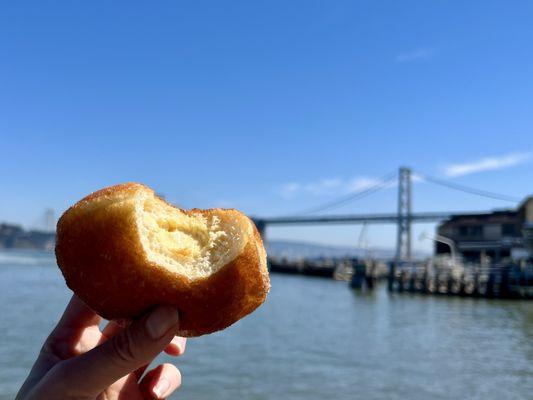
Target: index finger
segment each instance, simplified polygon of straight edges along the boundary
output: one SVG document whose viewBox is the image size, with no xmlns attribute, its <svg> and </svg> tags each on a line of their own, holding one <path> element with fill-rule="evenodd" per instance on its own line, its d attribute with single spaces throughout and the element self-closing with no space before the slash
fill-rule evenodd
<svg viewBox="0 0 533 400">
<path fill-rule="evenodd" d="M 60 320 L 43 345 L 41 352 L 32 369 L 29 376 L 18 393 L 20 397 L 22 393 L 27 393 L 36 383 L 40 381 L 45 374 L 61 360 L 62 354 L 57 353 L 58 345 L 69 347 L 67 337 L 78 336 L 87 328 L 99 324 L 102 319 L 93 311 L 88 307 L 74 294 L 68 304 Z"/>
<path fill-rule="evenodd" d="M 103 319 L 91 309 L 78 297 L 74 294 L 68 304 L 61 318 L 56 327 L 56 329 L 60 328 L 77 329 L 83 329 L 92 326 L 98 326 Z"/>
</svg>

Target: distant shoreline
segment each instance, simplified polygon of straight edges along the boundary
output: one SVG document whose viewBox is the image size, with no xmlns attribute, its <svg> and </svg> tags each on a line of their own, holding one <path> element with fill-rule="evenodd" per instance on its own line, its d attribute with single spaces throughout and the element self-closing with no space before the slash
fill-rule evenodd
<svg viewBox="0 0 533 400">
<path fill-rule="evenodd" d="M 7 249 L 11 249 L 18 250 L 22 249 L 37 250 L 53 250 L 55 243 L 55 232 L 36 230 L 25 230 L 22 226 L 13 224 L 0 223 L 0 250 Z"/>
</svg>

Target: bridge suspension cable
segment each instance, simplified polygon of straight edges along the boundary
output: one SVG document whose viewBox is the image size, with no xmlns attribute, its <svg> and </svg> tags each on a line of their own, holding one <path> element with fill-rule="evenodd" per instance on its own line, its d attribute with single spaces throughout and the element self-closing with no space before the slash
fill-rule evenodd
<svg viewBox="0 0 533 400">
<path fill-rule="evenodd" d="M 397 172 L 393 171 L 379 178 L 376 184 L 352 193 L 338 197 L 316 207 L 297 213 L 291 214 L 294 216 L 302 216 L 314 214 L 339 208 L 362 199 L 375 193 L 387 187 L 391 184 L 396 182 L 397 178 Z M 483 197 L 493 199 L 515 203 L 518 203 L 521 199 L 504 194 L 484 190 L 460 184 L 446 180 L 437 178 L 418 171 L 413 171 L 415 175 L 428 182 L 451 189 Z"/>
<path fill-rule="evenodd" d="M 505 201 L 515 203 L 521 202 L 521 199 L 511 196 L 504 194 L 493 192 L 483 190 L 464 185 L 458 184 L 450 181 L 437 178 L 433 177 L 417 171 L 416 174 L 421 178 L 429 182 L 459 191 L 483 197 Z"/>
<path fill-rule="evenodd" d="M 341 207 L 345 205 L 356 201 L 366 197 L 386 187 L 396 180 L 397 173 L 394 171 L 382 176 L 377 183 L 369 187 L 337 198 L 314 208 L 298 213 L 300 215 L 312 214 Z"/>
</svg>

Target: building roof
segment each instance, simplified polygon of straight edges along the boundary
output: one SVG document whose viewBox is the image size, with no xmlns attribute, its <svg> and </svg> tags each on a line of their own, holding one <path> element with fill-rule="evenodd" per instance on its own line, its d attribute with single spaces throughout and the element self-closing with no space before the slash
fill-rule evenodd
<svg viewBox="0 0 533 400">
<path fill-rule="evenodd" d="M 533 195 L 529 195 L 524 199 L 522 201 L 519 205 L 518 208 L 519 210 L 525 207 L 528 203 L 533 202 Z"/>
<path fill-rule="evenodd" d="M 454 225 L 459 223 L 464 224 L 476 224 L 499 223 L 512 223 L 517 217 L 519 213 L 515 210 L 499 210 L 489 213 L 481 214 L 459 215 L 453 216 L 449 219 L 443 222 L 440 226 L 449 225 Z"/>
<path fill-rule="evenodd" d="M 457 215 L 452 215 L 450 219 L 442 222 L 439 226 L 454 225 L 458 223 L 465 224 L 475 224 L 498 223 L 511 223 L 510 219 L 516 218 L 521 211 L 528 205 L 533 205 L 533 195 L 529 195 L 514 209 L 498 209 L 490 211 L 486 213 L 467 214 Z"/>
</svg>

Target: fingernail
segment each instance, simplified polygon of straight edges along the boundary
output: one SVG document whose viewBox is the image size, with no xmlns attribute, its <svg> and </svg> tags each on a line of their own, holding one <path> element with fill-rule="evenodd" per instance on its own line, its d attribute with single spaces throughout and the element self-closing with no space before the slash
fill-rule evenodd
<svg viewBox="0 0 533 400">
<path fill-rule="evenodd" d="M 156 384 L 154 388 L 153 389 L 153 394 L 158 398 L 163 398 L 166 393 L 170 387 L 170 383 L 167 379 L 163 378 L 161 378 Z"/>
<path fill-rule="evenodd" d="M 175 345 L 179 347 L 181 353 L 183 353 L 185 349 L 186 342 L 186 338 L 182 337 L 175 337 L 172 341 Z"/>
<path fill-rule="evenodd" d="M 170 307 L 157 307 L 149 316 L 146 321 L 146 328 L 149 335 L 152 339 L 158 339 L 164 336 L 168 331 L 172 327 L 178 323 L 179 319 L 177 310 Z"/>
</svg>

